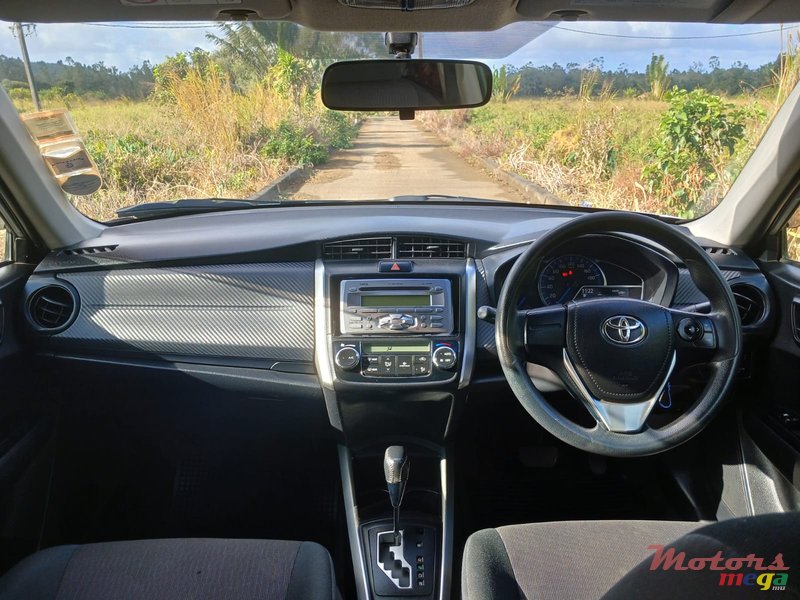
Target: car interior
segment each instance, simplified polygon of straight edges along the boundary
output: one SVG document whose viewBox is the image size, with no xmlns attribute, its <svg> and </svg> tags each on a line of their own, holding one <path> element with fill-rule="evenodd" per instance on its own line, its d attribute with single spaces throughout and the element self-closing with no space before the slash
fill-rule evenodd
<svg viewBox="0 0 800 600">
<path fill-rule="evenodd" d="M 800 93 L 793 91 L 719 207 L 694 220 L 567 206 L 519 205 L 413 196 L 386 201 L 280 203 L 269 209 L 203 212 L 105 225 L 86 218 L 67 201 L 48 172 L 8 96 L 0 94 L 0 215 L 6 231 L 7 259 L 0 268 L 0 599 L 395 598 L 721 598 L 733 593 L 713 570 L 653 568 L 650 557 L 668 545 L 689 557 L 761 557 L 788 578 L 783 595 L 800 598 L 800 421 L 800 264 L 786 258 L 786 227 L 800 205 Z M 487 30 L 522 21 L 621 21 L 755 24 L 800 21 L 800 4 L 789 0 L 617 1 L 509 0 L 439 1 L 424 11 L 390 0 L 258 0 L 158 3 L 130 8 L 127 1 L 7 0 L 0 5 L 0 20 L 35 22 L 281 20 L 321 30 L 402 32 Z M 326 89 L 332 108 L 409 111 L 414 106 L 359 87 L 381 83 L 373 67 L 351 83 L 346 70 Z M 479 105 L 491 78 L 467 65 L 472 105 Z M 440 101 L 439 109 L 460 104 L 455 96 Z"/>
</svg>

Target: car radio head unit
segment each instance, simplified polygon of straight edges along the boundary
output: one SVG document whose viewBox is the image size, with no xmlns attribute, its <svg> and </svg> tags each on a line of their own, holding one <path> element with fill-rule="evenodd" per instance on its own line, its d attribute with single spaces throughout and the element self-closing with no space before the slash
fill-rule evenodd
<svg viewBox="0 0 800 600">
<path fill-rule="evenodd" d="M 444 279 L 394 279 L 345 280 L 341 281 L 340 312 L 340 327 L 343 334 L 361 335 L 374 334 L 427 334 L 453 333 L 453 312 L 450 280 Z"/>
</svg>

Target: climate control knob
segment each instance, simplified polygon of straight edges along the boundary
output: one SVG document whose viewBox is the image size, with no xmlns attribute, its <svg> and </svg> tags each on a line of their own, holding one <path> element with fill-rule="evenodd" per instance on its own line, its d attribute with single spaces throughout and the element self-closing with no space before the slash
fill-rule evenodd
<svg viewBox="0 0 800 600">
<path fill-rule="evenodd" d="M 440 346 L 432 353 L 432 363 L 438 368 L 444 370 L 449 370 L 455 367 L 457 356 L 454 350 L 447 346 Z"/>
<path fill-rule="evenodd" d="M 356 368 L 360 363 L 361 358 L 360 354 L 356 348 L 350 347 L 343 347 L 335 354 L 335 362 L 337 366 L 344 370 L 350 370 Z"/>
</svg>

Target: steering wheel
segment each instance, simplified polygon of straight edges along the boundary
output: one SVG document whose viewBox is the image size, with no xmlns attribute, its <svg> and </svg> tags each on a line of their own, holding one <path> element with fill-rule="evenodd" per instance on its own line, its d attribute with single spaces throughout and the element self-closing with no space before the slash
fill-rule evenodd
<svg viewBox="0 0 800 600">
<path fill-rule="evenodd" d="M 654 218 L 633 213 L 610 212 L 590 214 L 573 219 L 541 236 L 520 256 L 509 273 L 499 298 L 496 316 L 496 340 L 500 361 L 510 387 L 524 408 L 548 432 L 572 446 L 598 455 L 631 457 L 659 453 L 683 443 L 701 431 L 717 413 L 736 373 L 741 347 L 741 325 L 735 299 L 723 275 L 697 243 L 681 231 Z M 540 261 L 566 242 L 580 236 L 603 233 L 624 233 L 643 237 L 672 251 L 685 264 L 695 285 L 710 300 L 711 310 L 708 314 L 686 312 L 635 299 L 606 297 L 529 310 L 518 310 L 520 297 L 539 269 Z M 695 402 L 671 423 L 661 428 L 648 427 L 647 419 L 668 384 L 676 364 L 707 364 L 711 377 Z M 576 423 L 551 406 L 531 380 L 526 368 L 528 362 L 544 365 L 559 375 L 567 390 L 585 406 L 596 422 L 591 429 Z"/>
</svg>

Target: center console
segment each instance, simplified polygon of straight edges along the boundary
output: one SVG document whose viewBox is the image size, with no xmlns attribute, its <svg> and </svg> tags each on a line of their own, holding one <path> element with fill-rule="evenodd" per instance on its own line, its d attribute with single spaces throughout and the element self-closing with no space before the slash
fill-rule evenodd
<svg viewBox="0 0 800 600">
<path fill-rule="evenodd" d="M 315 304 L 315 364 L 332 425 L 341 431 L 340 461 L 349 538 L 359 600 L 386 600 L 409 597 L 432 600 L 450 598 L 453 543 L 453 500 L 451 474 L 448 468 L 447 432 L 459 397 L 463 397 L 472 373 L 476 340 L 476 268 L 472 258 L 410 261 L 320 260 L 316 263 Z M 387 499 L 386 483 L 380 475 L 383 452 L 395 443 L 406 447 L 412 467 L 399 524 Z"/>
<path fill-rule="evenodd" d="M 317 277 L 317 369 L 324 387 L 339 390 L 354 389 L 365 385 L 374 390 L 411 385 L 415 387 L 465 387 L 471 373 L 475 332 L 475 267 L 470 259 L 463 261 L 430 261 L 427 265 L 410 263 L 409 270 L 387 277 L 387 270 L 378 263 L 351 262 L 319 263 Z"/>
<path fill-rule="evenodd" d="M 343 381 L 358 382 L 380 379 L 384 382 L 412 379 L 416 381 L 443 382 L 451 380 L 458 361 L 459 339 L 454 333 L 455 305 L 450 279 L 405 278 L 381 279 L 343 279 L 340 283 L 339 310 L 338 319 L 340 335 L 334 337 L 332 350 L 337 378 Z"/>
</svg>

